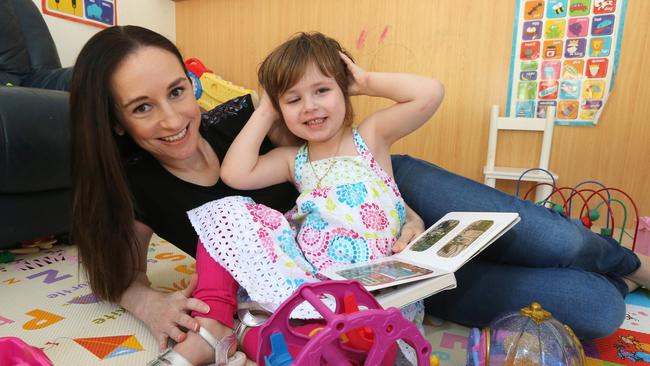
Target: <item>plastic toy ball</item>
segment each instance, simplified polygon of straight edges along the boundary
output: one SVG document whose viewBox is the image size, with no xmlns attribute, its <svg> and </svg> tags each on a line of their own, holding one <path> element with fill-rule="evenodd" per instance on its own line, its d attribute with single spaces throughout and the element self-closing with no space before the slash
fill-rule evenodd
<svg viewBox="0 0 650 366">
<path fill-rule="evenodd" d="M 468 342 L 467 365 L 472 366 L 523 365 L 528 366 L 580 366 L 585 364 L 585 356 L 581 343 L 569 327 L 552 318 L 551 313 L 545 310 L 536 302 L 527 307 L 522 309 L 518 312 L 508 314 L 493 321 L 489 327 L 482 330 L 475 328 L 471 330 Z"/>
</svg>

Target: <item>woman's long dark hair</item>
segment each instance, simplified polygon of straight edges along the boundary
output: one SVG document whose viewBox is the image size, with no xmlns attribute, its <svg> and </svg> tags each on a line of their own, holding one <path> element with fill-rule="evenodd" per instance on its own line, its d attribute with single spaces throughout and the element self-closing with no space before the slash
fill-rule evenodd
<svg viewBox="0 0 650 366">
<path fill-rule="evenodd" d="M 171 52 L 183 66 L 182 57 L 175 45 L 163 36 L 145 28 L 134 26 L 116 26 L 102 30 L 91 38 L 82 49 L 75 64 L 71 85 L 70 106 L 72 141 L 72 185 L 73 191 L 71 241 L 78 246 L 82 263 L 93 291 L 101 299 L 117 303 L 135 278 L 137 272 L 146 270 L 146 259 L 138 248 L 149 243 L 139 243 L 135 231 L 134 203 L 126 178 L 123 165 L 123 155 L 118 147 L 113 127 L 119 124 L 119 116 L 111 88 L 112 76 L 123 60 L 143 47 L 157 47 Z"/>
</svg>

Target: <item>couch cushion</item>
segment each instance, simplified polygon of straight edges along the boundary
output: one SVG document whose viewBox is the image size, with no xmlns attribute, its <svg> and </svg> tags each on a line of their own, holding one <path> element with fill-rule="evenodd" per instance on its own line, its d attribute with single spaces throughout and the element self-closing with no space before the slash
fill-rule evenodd
<svg viewBox="0 0 650 366">
<path fill-rule="evenodd" d="M 31 71 L 29 56 L 26 49 L 24 40 L 17 16 L 16 17 L 13 1 L 6 1 L 4 0 L 0 2 L 0 85 L 4 85 L 8 83 L 15 85 L 19 85 L 23 76 Z"/>
<path fill-rule="evenodd" d="M 42 89 L 15 87 L 0 87 L 0 194 L 39 192 L 70 187 L 70 138 L 68 105 L 69 93 Z"/>
<path fill-rule="evenodd" d="M 0 249 L 12 247 L 14 243 L 22 241 L 45 237 L 54 234 L 59 234 L 69 231 L 71 208 L 71 190 L 67 189 L 31 193 L 27 194 L 0 194 L 0 206 L 3 210 L 0 214 L 2 225 L 0 225 Z"/>
<path fill-rule="evenodd" d="M 44 89 L 68 91 L 70 84 L 73 70 L 72 66 L 68 68 L 62 68 L 47 70 L 41 70 L 33 72 L 23 79 L 21 86 L 26 87 L 42 88 Z"/>
<path fill-rule="evenodd" d="M 32 0 L 2 0 L 5 2 L 13 2 L 16 16 L 19 20 L 19 26 L 23 36 L 24 43 L 29 59 L 30 70 L 33 71 L 56 69 L 61 67 L 61 65 L 54 41 L 43 18 L 38 8 Z"/>
</svg>

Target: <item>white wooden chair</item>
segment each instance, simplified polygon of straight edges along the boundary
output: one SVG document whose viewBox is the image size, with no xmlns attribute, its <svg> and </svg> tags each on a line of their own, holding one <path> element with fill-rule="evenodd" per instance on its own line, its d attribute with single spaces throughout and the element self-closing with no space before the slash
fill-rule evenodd
<svg viewBox="0 0 650 366">
<path fill-rule="evenodd" d="M 535 170 L 528 172 L 520 179 L 523 181 L 528 181 L 553 184 L 553 180 L 558 181 L 558 175 L 548 170 L 550 157 L 554 125 L 555 107 L 547 107 L 546 118 L 526 118 L 504 117 L 499 117 L 499 105 L 493 105 L 491 109 L 489 136 L 486 166 L 484 168 L 485 184 L 492 187 L 495 187 L 497 179 L 518 180 L 523 173 L 532 168 L 540 168 L 548 171 L 552 174 L 553 178 L 542 170 Z M 543 137 L 540 157 L 538 164 L 523 168 L 511 167 L 495 166 L 496 153 L 497 147 L 497 139 L 499 130 L 515 130 L 537 132 L 542 132 Z M 539 185 L 536 189 L 535 202 L 539 202 L 547 198 L 552 193 L 552 187 L 545 185 Z"/>
</svg>

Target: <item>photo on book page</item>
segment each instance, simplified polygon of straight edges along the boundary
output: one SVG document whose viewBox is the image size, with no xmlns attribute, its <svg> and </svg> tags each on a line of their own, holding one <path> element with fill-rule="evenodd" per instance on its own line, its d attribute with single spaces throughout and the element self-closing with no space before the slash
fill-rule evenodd
<svg viewBox="0 0 650 366">
<path fill-rule="evenodd" d="M 396 260 L 391 260 L 386 262 L 374 263 L 354 268 L 338 271 L 337 274 L 346 279 L 355 280 L 359 281 L 363 286 L 373 286 L 386 284 L 401 280 L 425 275 L 434 273 L 428 269 L 416 266 L 411 264 Z"/>
<path fill-rule="evenodd" d="M 409 250 L 418 252 L 422 252 L 428 249 L 432 246 L 436 244 L 440 239 L 446 235 L 452 230 L 459 224 L 459 220 L 446 220 L 434 226 L 431 230 L 427 232 L 412 245 Z"/>
<path fill-rule="evenodd" d="M 438 256 L 443 257 L 454 257 L 461 253 L 480 236 L 488 230 L 495 222 L 491 220 L 479 220 L 472 223 L 448 243 L 441 248 L 437 253 Z"/>
</svg>

